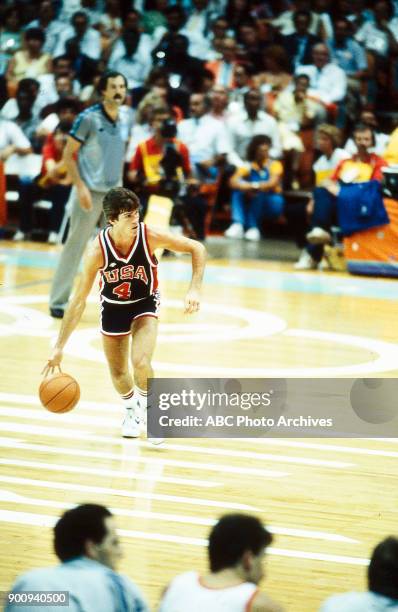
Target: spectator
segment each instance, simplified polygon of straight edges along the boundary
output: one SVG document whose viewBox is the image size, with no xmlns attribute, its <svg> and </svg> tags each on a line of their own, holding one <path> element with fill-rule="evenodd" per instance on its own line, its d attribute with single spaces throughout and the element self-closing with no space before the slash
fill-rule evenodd
<svg viewBox="0 0 398 612">
<path fill-rule="evenodd" d="M 236 52 L 237 54 L 237 47 L 235 39 L 228 37 L 223 39 L 222 48 L 222 56 L 220 59 L 211 61 L 206 64 L 206 68 L 215 74 L 215 84 L 230 88 L 234 87 L 235 84 L 233 78 L 235 66 L 237 65 Z"/>
<path fill-rule="evenodd" d="M 177 576 L 169 585 L 160 605 L 159 612 L 202 612 L 206 610 L 217 610 L 217 612 L 228 612 L 232 610 L 243 612 L 249 609 L 267 612 L 281 612 L 281 607 L 266 595 L 258 590 L 257 585 L 263 576 L 262 564 L 266 547 L 272 542 L 272 536 L 254 516 L 238 515 L 224 515 L 212 529 L 209 537 L 208 550 L 210 572 L 202 577 L 197 572 L 191 571 Z"/>
<path fill-rule="evenodd" d="M 310 244 L 308 251 L 315 262 L 320 262 L 323 255 L 323 245 L 331 242 L 330 229 L 337 216 L 337 199 L 340 189 L 340 183 L 356 183 L 374 180 L 382 181 L 382 169 L 386 164 L 384 159 L 368 151 L 375 143 L 373 130 L 367 126 L 359 124 L 353 130 L 354 141 L 358 152 L 350 158 L 341 161 L 332 174 L 330 180 L 325 182 L 323 187 L 317 187 L 314 191 L 314 208 L 312 218 L 312 229 L 307 235 L 307 239 Z"/>
<path fill-rule="evenodd" d="M 294 32 L 291 34 L 283 37 L 282 43 L 289 57 L 291 58 L 293 70 L 297 68 L 297 66 L 311 63 L 312 55 L 312 47 L 319 42 L 321 42 L 319 37 L 312 34 L 309 31 L 311 20 L 311 12 L 302 10 L 303 11 L 296 11 L 293 15 Z"/>
<path fill-rule="evenodd" d="M 56 318 L 62 318 L 72 289 L 74 278 L 87 243 L 102 215 L 102 204 L 103 194 L 111 187 L 121 183 L 126 143 L 131 127 L 131 119 L 119 110 L 123 103 L 126 95 L 126 82 L 123 75 L 113 72 L 107 72 L 101 77 L 98 88 L 102 96 L 102 103 L 91 107 L 79 115 L 74 124 L 64 152 L 65 162 L 73 183 L 70 199 L 71 211 L 70 230 L 55 273 L 50 294 L 50 314 Z"/>
<path fill-rule="evenodd" d="M 398 128 L 396 128 L 391 135 L 384 156 L 383 156 L 390 165 L 398 165 Z"/>
<path fill-rule="evenodd" d="M 267 134 L 271 139 L 271 146 L 270 155 L 277 158 L 281 156 L 281 146 L 278 125 L 275 119 L 268 114 L 261 110 L 261 93 L 256 89 L 252 88 L 244 95 L 244 111 L 230 118 L 227 124 L 228 133 L 231 141 L 230 149 L 229 162 L 241 168 L 244 164 L 247 147 L 253 136 L 261 134 Z"/>
<path fill-rule="evenodd" d="M 230 180 L 230 186 L 232 190 L 231 206 L 232 224 L 224 235 L 230 238 L 244 238 L 251 241 L 258 241 L 261 237 L 261 226 L 264 219 L 275 220 L 281 216 L 285 204 L 281 192 L 281 184 L 283 172 L 282 164 L 278 161 L 271 161 L 269 155 L 272 140 L 269 136 L 257 135 L 252 138 L 248 146 L 246 156 L 251 168 L 244 167 L 237 170 Z"/>
<path fill-rule="evenodd" d="M 361 100 L 365 100 L 367 96 L 367 80 L 369 75 L 367 58 L 364 50 L 362 46 L 352 38 L 351 34 L 352 28 L 350 23 L 346 18 L 340 17 L 334 22 L 334 38 L 328 44 L 331 54 L 331 61 L 339 66 L 346 73 L 347 79 L 347 85 L 346 112 L 350 119 L 356 121 Z"/>
<path fill-rule="evenodd" d="M 368 581 L 368 591 L 363 593 L 355 592 L 346 593 L 333 596 L 324 602 L 320 609 L 320 612 L 386 612 L 398 609 L 398 539 L 392 536 L 390 536 L 378 544 L 373 551 L 367 573 Z"/>
<path fill-rule="evenodd" d="M 321 19 L 319 15 L 311 10 L 311 0 L 297 0 L 294 4 L 295 10 L 290 9 L 281 13 L 278 17 L 272 20 L 273 27 L 279 30 L 280 34 L 284 36 L 290 35 L 295 32 L 294 21 L 294 15 L 296 11 L 310 11 L 310 16 L 311 18 L 309 30 L 311 34 L 318 36 L 321 24 Z"/>
<path fill-rule="evenodd" d="M 25 135 L 30 141 L 35 152 L 37 153 L 36 132 L 39 122 L 39 118 L 33 114 L 33 110 L 34 104 L 38 94 L 39 86 L 37 82 L 33 79 L 24 79 L 19 82 L 16 97 L 16 102 L 18 110 L 18 113 L 14 120 L 22 130 Z"/>
<path fill-rule="evenodd" d="M 41 75 L 51 72 L 51 59 L 49 54 L 43 51 L 43 47 L 45 40 L 45 35 L 40 28 L 31 28 L 25 32 L 25 42 L 26 48 L 16 52 L 9 63 L 6 75 L 9 83 L 16 85 L 22 78 L 35 78 Z"/>
<path fill-rule="evenodd" d="M 209 4 L 209 0 L 192 0 L 192 5 L 190 14 L 185 24 L 185 30 L 189 40 L 192 34 L 194 37 L 198 32 L 205 41 L 207 41 L 207 50 L 203 46 L 203 51 L 199 57 L 202 59 L 206 59 L 209 49 L 208 35 L 210 27 L 211 17 L 211 10 Z"/>
<path fill-rule="evenodd" d="M 318 20 L 318 27 L 317 34 L 321 39 L 325 41 L 333 37 L 333 29 L 331 17 L 330 15 L 332 7 L 332 0 L 314 0 L 313 5 L 313 10 Z"/>
<path fill-rule="evenodd" d="M 149 36 L 140 31 L 139 22 L 139 15 L 138 11 L 130 10 L 125 17 L 121 35 L 116 41 L 112 49 L 108 64 L 109 69 L 118 71 L 126 76 L 129 90 L 142 85 L 147 77 L 151 68 L 151 40 Z"/>
<path fill-rule="evenodd" d="M 310 95 L 324 103 L 327 106 L 333 103 L 342 103 L 346 97 L 347 80 L 345 72 L 339 67 L 330 62 L 330 53 L 328 47 L 323 43 L 318 43 L 312 49 L 312 64 L 303 66 L 301 65 L 296 68 L 296 74 L 306 74 L 310 80 L 310 87 L 309 91 Z"/>
<path fill-rule="evenodd" d="M 7 7 L 3 14 L 3 24 L 0 29 L 0 52 L 5 55 L 7 59 L 11 58 L 13 54 L 21 48 L 22 41 L 21 30 L 21 23 L 19 11 L 15 5 L 12 5 Z"/>
<path fill-rule="evenodd" d="M 81 11 L 76 11 L 71 18 L 71 24 L 63 29 L 54 52 L 54 56 L 63 55 L 67 53 L 67 41 L 73 39 L 79 50 L 79 54 L 84 55 L 93 60 L 99 60 L 101 52 L 101 42 L 99 32 L 93 28 L 89 26 L 89 20 L 85 12 Z"/>
<path fill-rule="evenodd" d="M 65 206 L 70 194 L 71 184 L 71 179 L 67 172 L 64 162 L 62 158 L 68 134 L 73 124 L 65 121 L 59 123 L 52 136 L 43 147 L 43 163 L 40 177 L 32 182 L 21 181 L 19 193 L 21 204 L 19 227 L 13 238 L 16 241 L 24 240 L 33 228 L 33 206 L 36 201 L 43 199 L 51 202 L 48 243 L 55 244 L 58 240 L 58 234 L 65 210 Z"/>
<path fill-rule="evenodd" d="M 260 65 L 261 61 L 263 46 L 260 40 L 260 34 L 256 22 L 252 19 L 248 19 L 240 23 L 237 30 L 237 41 L 240 46 L 238 53 L 240 57 L 240 61 L 256 66 Z"/>
<path fill-rule="evenodd" d="M 363 110 L 359 117 L 359 122 L 371 128 L 373 131 L 375 139 L 375 146 L 370 148 L 369 151 L 383 157 L 388 161 L 386 157 L 383 155 L 390 139 L 389 135 L 378 131 L 378 121 L 374 113 L 369 110 Z M 351 156 L 357 153 L 357 148 L 352 138 L 349 138 L 344 147 L 345 151 Z"/>
<path fill-rule="evenodd" d="M 72 59 L 66 55 L 57 56 L 53 61 L 53 72 L 48 74 L 42 75 L 36 78 L 40 85 L 40 89 L 38 98 L 40 103 L 39 105 L 41 110 L 48 105 L 56 102 L 60 96 L 56 86 L 56 82 L 59 77 L 65 77 L 72 82 L 73 95 L 78 96 L 81 90 L 81 86 L 79 82 L 76 78 L 76 74 L 72 65 Z"/>
<path fill-rule="evenodd" d="M 279 92 L 283 90 L 290 85 L 292 78 L 290 60 L 288 55 L 282 45 L 273 44 L 263 50 L 262 57 L 262 66 L 259 67 L 259 72 L 253 80 L 254 85 L 261 88 L 261 91 L 266 93 L 275 90 Z"/>
<path fill-rule="evenodd" d="M 122 25 L 120 5 L 119 0 L 106 0 L 105 5 L 105 11 L 101 16 L 98 24 L 98 28 L 101 35 L 101 39 L 102 57 L 108 57 L 114 43 L 118 38 L 122 30 Z"/>
<path fill-rule="evenodd" d="M 126 577 L 117 573 L 116 568 L 122 555 L 121 547 L 116 531 L 113 516 L 107 508 L 94 504 L 83 504 L 65 512 L 54 526 L 54 550 L 61 563 L 57 567 L 32 570 L 17 579 L 12 588 L 14 594 L 22 591 L 45 590 L 67 591 L 69 595 L 69 605 L 67 609 L 74 612 L 85 609 L 100 612 L 116 612 L 123 609 L 133 612 L 146 612 L 148 608 L 137 587 Z M 6 605 L 6 612 L 14 612 L 20 608 L 20 603 Z M 50 605 L 45 607 L 50 612 L 58 611 L 59 607 Z M 31 612 L 39 612 L 43 606 L 30 606 Z"/>
<path fill-rule="evenodd" d="M 61 121 L 73 123 L 81 109 L 81 103 L 73 97 L 60 98 L 55 104 L 54 104 L 45 108 L 48 113 L 37 127 L 36 132 L 36 136 L 39 138 L 43 138 L 52 133 Z"/>
<path fill-rule="evenodd" d="M 243 0 L 228 0 L 226 5 L 225 12 L 225 17 L 230 29 L 237 33 L 239 25 L 250 17 L 248 4 Z"/>
<path fill-rule="evenodd" d="M 393 6 L 389 0 L 379 0 L 374 3 L 373 9 L 374 15 L 374 20 L 365 22 L 361 28 L 357 32 L 355 37 L 358 42 L 364 45 L 365 49 L 371 52 L 376 57 L 383 57 L 387 58 L 390 54 L 398 55 L 398 17 L 394 17 Z"/>
<path fill-rule="evenodd" d="M 39 7 L 39 11 L 38 18 L 30 22 L 26 27 L 26 29 L 35 28 L 39 28 L 46 34 L 45 42 L 43 46 L 43 51 L 51 56 L 53 56 L 60 34 L 64 27 L 62 22 L 55 19 L 55 13 L 53 3 L 49 0 L 41 0 Z"/>
<path fill-rule="evenodd" d="M 240 112 L 244 110 L 244 95 L 248 92 L 251 87 L 251 71 L 249 66 L 246 63 L 236 64 L 234 71 L 234 79 L 235 87 L 230 91 L 229 100 L 229 105 L 228 109 L 232 115 L 236 112 Z"/>
<path fill-rule="evenodd" d="M 167 0 L 155 0 L 151 4 L 151 8 L 149 9 L 150 2 L 146 2 L 142 17 L 141 22 L 144 32 L 152 36 L 157 27 L 162 27 L 166 29 L 167 24 L 167 20 L 164 14 L 165 9 L 167 8 L 168 2 Z"/>
<path fill-rule="evenodd" d="M 32 148 L 30 143 L 18 125 L 15 122 L 4 119 L 0 114 L 0 160 L 4 162 L 13 154 L 24 156 L 32 152 Z"/>
<path fill-rule="evenodd" d="M 229 92 L 227 88 L 221 85 L 215 84 L 209 93 L 209 97 L 211 102 L 210 114 L 213 118 L 222 123 L 225 128 L 226 124 L 230 116 L 229 105 Z"/>
<path fill-rule="evenodd" d="M 313 166 L 313 170 L 315 178 L 315 185 L 320 188 L 331 176 L 336 168 L 342 160 L 349 158 L 349 154 L 344 149 L 340 148 L 341 142 L 341 132 L 336 126 L 325 124 L 318 125 L 316 136 L 316 148 L 321 152 L 321 156 L 317 160 Z M 319 262 L 312 257 L 307 248 L 306 243 L 305 235 L 307 231 L 307 217 L 313 213 L 314 205 L 314 201 L 312 197 L 307 204 L 302 214 L 296 214 L 295 221 L 295 227 L 296 239 L 299 247 L 303 249 L 298 260 L 293 267 L 299 270 L 306 270 L 317 269 Z"/>
<path fill-rule="evenodd" d="M 18 82 L 15 98 L 9 98 L 1 110 L 1 114 L 4 118 L 15 121 L 19 114 L 20 113 L 18 101 L 18 96 L 23 92 L 27 93 L 31 103 L 31 109 L 32 115 L 35 119 L 39 118 L 41 108 L 38 102 L 39 84 L 37 80 L 30 78 L 25 78 Z"/>
<path fill-rule="evenodd" d="M 155 48 L 162 43 L 165 35 L 174 35 L 179 34 L 186 37 L 189 45 L 187 51 L 189 56 L 203 60 L 206 58 L 209 48 L 209 42 L 204 38 L 200 32 L 195 32 L 189 31 L 185 28 L 186 18 L 185 12 L 181 6 L 177 4 L 164 8 L 164 14 L 167 20 L 167 27 L 163 26 L 158 26 L 153 33 L 153 39 Z"/>
<path fill-rule="evenodd" d="M 190 118 L 181 121 L 177 126 L 178 136 L 181 140 L 188 148 L 193 168 L 193 175 L 201 181 L 207 182 L 216 180 L 218 172 L 218 168 L 224 164 L 229 150 L 229 146 L 227 134 L 222 124 L 213 118 L 209 113 L 211 102 L 208 96 L 196 93 L 191 95 L 190 100 Z"/>
</svg>

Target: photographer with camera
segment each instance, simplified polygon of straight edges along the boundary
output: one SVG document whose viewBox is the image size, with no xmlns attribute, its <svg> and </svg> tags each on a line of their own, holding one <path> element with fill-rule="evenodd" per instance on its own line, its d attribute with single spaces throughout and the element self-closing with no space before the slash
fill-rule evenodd
<svg viewBox="0 0 398 612">
<path fill-rule="evenodd" d="M 191 236 L 203 239 L 203 228 L 206 206 L 197 196 L 197 181 L 191 177 L 191 168 L 188 147 L 176 138 L 177 128 L 169 109 L 165 107 L 158 107 L 153 110 L 151 125 L 153 132 L 153 136 L 139 144 L 130 164 L 128 176 L 130 182 L 142 188 L 141 200 L 145 214 L 151 194 L 171 198 L 174 204 L 173 215 Z"/>
</svg>

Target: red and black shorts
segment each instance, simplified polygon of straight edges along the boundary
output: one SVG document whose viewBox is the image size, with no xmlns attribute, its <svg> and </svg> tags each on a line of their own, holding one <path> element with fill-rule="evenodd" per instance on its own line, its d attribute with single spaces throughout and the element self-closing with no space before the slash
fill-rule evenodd
<svg viewBox="0 0 398 612">
<path fill-rule="evenodd" d="M 148 297 L 134 303 L 126 304 L 116 304 L 102 300 L 100 317 L 101 331 L 104 335 L 117 336 L 130 334 L 133 321 L 141 317 L 148 316 L 158 318 L 160 302 L 160 293 L 157 291 Z"/>
</svg>

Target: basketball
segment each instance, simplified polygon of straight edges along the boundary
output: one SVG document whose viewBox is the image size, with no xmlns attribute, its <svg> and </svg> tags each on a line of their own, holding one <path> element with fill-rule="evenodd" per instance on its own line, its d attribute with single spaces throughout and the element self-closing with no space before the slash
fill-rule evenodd
<svg viewBox="0 0 398 612">
<path fill-rule="evenodd" d="M 45 378 L 40 385 L 39 392 L 40 401 L 45 408 L 51 412 L 58 413 L 64 413 L 68 412 L 74 408 L 80 399 L 80 388 L 78 383 L 73 377 L 65 373 L 59 372 Z"/>
</svg>

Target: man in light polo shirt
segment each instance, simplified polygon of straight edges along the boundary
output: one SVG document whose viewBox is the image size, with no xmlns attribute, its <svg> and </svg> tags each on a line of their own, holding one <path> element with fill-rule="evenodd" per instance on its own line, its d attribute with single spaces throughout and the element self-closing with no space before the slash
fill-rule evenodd
<svg viewBox="0 0 398 612">
<path fill-rule="evenodd" d="M 73 287 L 73 282 L 86 246 L 102 214 L 102 202 L 104 194 L 111 188 L 121 185 L 123 167 L 126 145 L 131 127 L 131 115 L 119 112 L 120 107 L 124 102 L 126 94 L 126 78 L 118 72 L 107 72 L 100 79 L 98 87 L 103 97 L 103 101 L 88 108 L 78 116 L 73 125 L 64 153 L 65 163 L 73 183 L 69 204 L 72 210 L 68 238 L 64 246 L 54 277 L 50 294 L 50 315 L 56 318 L 62 318 Z"/>
</svg>

